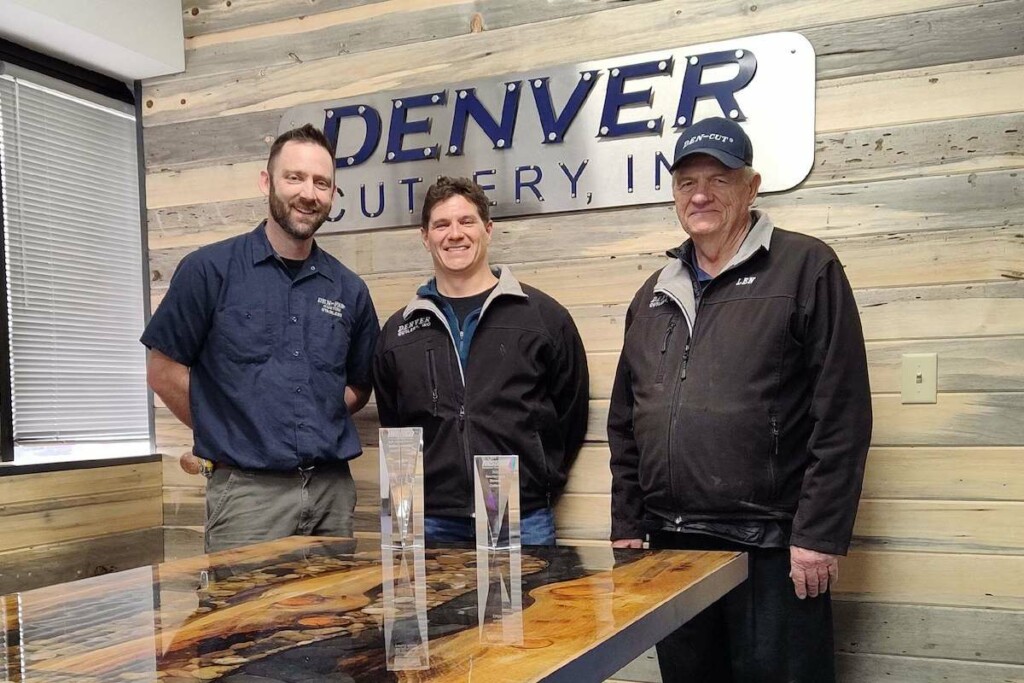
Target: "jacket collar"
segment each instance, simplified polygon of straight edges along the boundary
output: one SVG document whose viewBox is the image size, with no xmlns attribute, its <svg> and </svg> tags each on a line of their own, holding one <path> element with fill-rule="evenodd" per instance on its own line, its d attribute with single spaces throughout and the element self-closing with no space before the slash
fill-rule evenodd
<svg viewBox="0 0 1024 683">
<path fill-rule="evenodd" d="M 425 310 L 435 313 L 444 320 L 444 316 L 437 304 L 442 297 L 437 288 L 435 277 L 431 277 L 418 288 L 416 293 L 403 312 L 403 318 L 408 319 L 414 312 Z M 498 278 L 498 282 L 483 304 L 481 315 L 495 299 L 501 296 L 512 296 L 524 298 L 528 298 L 519 282 L 507 266 L 498 266 L 492 269 L 492 273 Z"/>
<path fill-rule="evenodd" d="M 675 300 L 682 310 L 692 333 L 693 324 L 696 314 L 696 303 L 690 271 L 693 248 L 692 240 L 686 240 L 679 246 L 666 252 L 671 259 L 659 275 L 654 291 L 668 296 Z M 759 210 L 751 210 L 751 216 L 753 223 L 738 251 L 718 276 L 746 262 L 762 249 L 768 252 L 774 227 L 767 214 Z"/>
</svg>

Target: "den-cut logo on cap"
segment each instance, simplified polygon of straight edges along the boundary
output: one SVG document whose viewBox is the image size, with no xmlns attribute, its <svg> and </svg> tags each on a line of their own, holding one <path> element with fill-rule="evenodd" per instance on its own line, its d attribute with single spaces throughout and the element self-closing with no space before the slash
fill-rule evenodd
<svg viewBox="0 0 1024 683">
<path fill-rule="evenodd" d="M 335 149 L 337 190 L 325 232 L 415 225 L 426 188 L 440 175 L 470 177 L 482 186 L 492 201 L 494 217 L 669 202 L 670 168 L 677 142 L 696 122 L 720 115 L 741 125 L 753 143 L 753 164 L 762 175 L 762 192 L 787 190 L 803 180 L 812 167 L 814 150 L 814 50 L 808 41 L 798 33 L 775 33 L 588 62 L 556 66 L 471 81 L 458 80 L 417 89 L 371 93 L 341 100 L 304 105 L 287 110 L 280 123 L 280 132 L 308 123 L 322 127 Z"/>
</svg>

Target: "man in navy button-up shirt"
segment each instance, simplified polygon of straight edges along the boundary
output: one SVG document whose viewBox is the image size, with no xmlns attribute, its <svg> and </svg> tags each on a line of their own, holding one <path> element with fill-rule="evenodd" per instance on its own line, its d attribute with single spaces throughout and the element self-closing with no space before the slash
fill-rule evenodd
<svg viewBox="0 0 1024 683">
<path fill-rule="evenodd" d="M 150 386 L 181 421 L 193 429 L 195 454 L 214 465 L 207 487 L 206 548 L 208 552 L 295 534 L 351 536 L 355 491 L 347 461 L 362 453 L 352 414 L 366 404 L 370 393 L 369 365 L 380 325 L 364 281 L 317 245 L 312 237 L 328 215 L 334 190 L 334 154 L 322 133 L 309 125 L 280 135 L 272 147 L 267 169 L 260 174 L 260 186 L 269 199 L 269 217 L 252 232 L 201 248 L 185 257 L 172 278 L 169 290 L 141 338 L 149 349 L 148 372 Z"/>
</svg>

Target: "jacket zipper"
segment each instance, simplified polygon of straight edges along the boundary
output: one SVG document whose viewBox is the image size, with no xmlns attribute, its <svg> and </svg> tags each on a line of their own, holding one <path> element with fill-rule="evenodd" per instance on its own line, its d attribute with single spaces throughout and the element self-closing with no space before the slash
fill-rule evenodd
<svg viewBox="0 0 1024 683">
<path fill-rule="evenodd" d="M 672 402 L 670 408 L 670 420 L 667 438 L 667 454 L 669 489 L 671 498 L 675 500 L 677 496 L 674 483 L 672 448 L 672 443 L 679 403 L 679 395 L 687 374 L 687 366 L 689 361 L 691 345 L 696 336 L 699 313 L 705 297 L 701 296 L 697 302 L 694 318 L 690 326 L 690 334 L 685 345 L 678 375 L 679 379 L 674 384 Z M 678 515 L 674 521 L 677 527 L 681 524 L 682 518 Z"/>
<path fill-rule="evenodd" d="M 434 349 L 427 349 L 427 357 L 428 373 L 430 385 L 432 401 L 432 415 L 436 417 L 438 414 L 438 400 L 439 398 L 434 355 Z"/>
<path fill-rule="evenodd" d="M 775 500 L 777 493 L 777 483 L 776 462 L 778 457 L 779 445 L 779 428 L 778 421 L 775 415 L 771 415 L 770 419 L 770 423 L 772 438 L 772 447 L 769 456 L 768 465 L 770 490 L 769 491 L 769 503 Z"/>
<path fill-rule="evenodd" d="M 661 351 L 661 357 L 655 381 L 658 385 L 663 382 L 665 373 L 666 355 L 671 337 L 677 322 L 676 318 L 673 316 L 666 330 Z"/>
</svg>

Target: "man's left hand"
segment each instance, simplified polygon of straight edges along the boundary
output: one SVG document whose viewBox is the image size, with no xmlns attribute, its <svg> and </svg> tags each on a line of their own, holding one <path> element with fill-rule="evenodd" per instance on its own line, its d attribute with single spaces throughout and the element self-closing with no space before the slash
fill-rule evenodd
<svg viewBox="0 0 1024 683">
<path fill-rule="evenodd" d="M 793 582 L 797 597 L 802 600 L 809 596 L 813 598 L 825 593 L 838 579 L 838 556 L 824 553 L 795 546 L 791 546 L 791 570 L 789 575 Z"/>
</svg>

